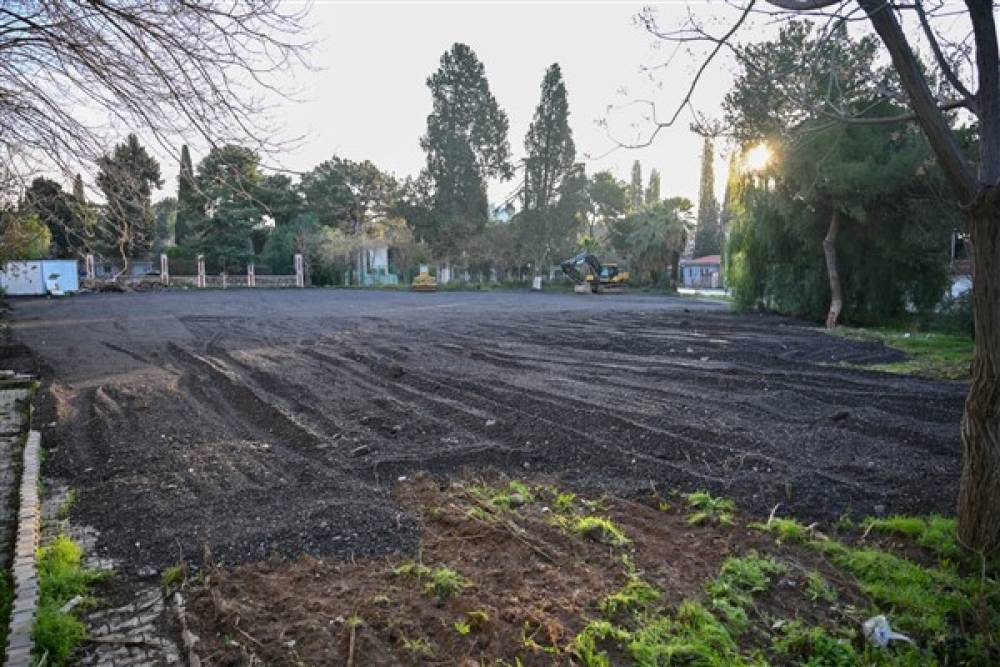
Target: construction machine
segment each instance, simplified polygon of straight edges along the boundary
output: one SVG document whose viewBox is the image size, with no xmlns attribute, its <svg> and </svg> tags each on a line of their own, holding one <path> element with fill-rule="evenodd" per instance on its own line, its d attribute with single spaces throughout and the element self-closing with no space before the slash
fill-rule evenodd
<svg viewBox="0 0 1000 667">
<path fill-rule="evenodd" d="M 621 271 L 616 263 L 602 264 L 595 255 L 588 253 L 582 253 L 561 263 L 561 270 L 576 283 L 576 291 L 580 293 L 620 293 L 625 292 L 630 275 L 628 271 Z"/>
</svg>

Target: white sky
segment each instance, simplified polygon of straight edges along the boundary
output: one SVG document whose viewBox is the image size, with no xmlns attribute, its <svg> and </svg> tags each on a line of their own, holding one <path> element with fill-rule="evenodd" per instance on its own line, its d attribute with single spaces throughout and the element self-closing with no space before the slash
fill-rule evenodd
<svg viewBox="0 0 1000 667">
<path fill-rule="evenodd" d="M 301 102 L 284 102 L 279 117 L 289 135 L 306 135 L 306 141 L 282 161 L 287 168 L 302 172 L 335 155 L 354 160 L 370 159 L 381 168 L 401 176 L 417 174 L 426 160 L 419 144 L 432 103 L 425 79 L 437 69 L 440 57 L 456 40 L 470 45 L 485 66 L 491 89 L 510 120 L 510 142 L 515 158 L 523 157 L 523 140 L 535 108 L 544 71 L 552 62 L 559 62 L 565 78 L 578 157 L 603 155 L 614 145 L 594 121 L 607 115 L 607 106 L 638 98 L 657 98 L 662 117 L 680 101 L 697 59 L 680 56 L 652 83 L 639 67 L 663 62 L 670 53 L 633 21 L 643 5 L 628 3 L 347 3 L 318 0 L 313 9 L 314 38 L 319 42 L 310 59 L 321 71 L 299 71 L 295 82 Z M 608 168 L 627 181 L 635 158 L 642 161 L 644 181 L 653 167 L 661 171 L 663 196 L 684 195 L 697 202 L 701 140 L 689 131 L 690 114 L 685 114 L 674 128 L 663 131 L 651 148 L 618 151 L 598 159 L 586 160 L 588 173 Z M 713 67 L 703 80 L 696 99 L 701 111 L 720 116 L 719 104 L 731 81 L 732 69 L 724 64 Z M 680 22 L 687 12 L 684 2 L 659 5 L 662 23 Z M 611 123 L 623 140 L 634 140 L 637 135 L 621 112 Z M 490 201 L 499 202 L 515 188 L 514 183 L 490 183 Z M 721 200 L 726 168 L 725 158 L 716 159 L 717 195 Z M 734 20 L 733 10 L 695 5 L 701 11 Z M 165 164 L 166 191 L 170 191 L 175 169 Z"/>
</svg>

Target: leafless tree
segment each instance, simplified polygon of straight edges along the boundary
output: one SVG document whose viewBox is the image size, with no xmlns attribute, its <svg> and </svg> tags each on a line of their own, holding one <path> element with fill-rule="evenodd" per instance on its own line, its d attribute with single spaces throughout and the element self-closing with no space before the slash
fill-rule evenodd
<svg viewBox="0 0 1000 667">
<path fill-rule="evenodd" d="M 308 5 L 277 0 L 171 0 L 0 0 L 0 181 L 0 197 L 10 200 L 30 173 L 59 169 L 68 177 L 100 157 L 114 139 L 132 131 L 157 142 L 169 154 L 184 140 L 210 145 L 237 143 L 271 155 L 280 145 L 270 119 L 268 100 L 289 92 L 280 86 L 281 76 L 294 66 L 305 65 L 303 58 L 310 45 L 304 36 Z"/>
<path fill-rule="evenodd" d="M 845 123 L 916 122 L 924 132 L 963 212 L 973 249 L 973 299 L 975 315 L 975 336 L 972 380 L 961 425 L 963 466 L 958 504 L 958 538 L 969 548 L 984 554 L 1000 550 L 1000 54 L 992 0 L 966 0 L 961 4 L 935 0 L 731 0 L 735 17 L 727 27 L 716 32 L 707 29 L 693 8 L 682 25 L 664 29 L 650 9 L 638 17 L 650 33 L 679 47 L 703 46 L 703 58 L 683 96 L 664 118 L 657 115 L 654 102 L 641 102 L 650 108 L 651 133 L 631 146 L 649 145 L 660 131 L 675 124 L 686 110 L 694 112 L 693 97 L 700 80 L 722 52 L 738 53 L 739 30 L 754 19 L 765 24 L 783 21 L 795 16 L 809 16 L 822 26 L 822 33 L 832 39 L 844 23 L 865 24 L 877 35 L 891 62 L 896 82 L 885 90 L 885 96 L 908 107 L 908 112 L 890 118 L 848 114 L 831 100 L 819 102 L 813 111 L 830 119 Z M 965 151 L 948 112 L 960 110 L 975 122 L 975 148 Z"/>
</svg>

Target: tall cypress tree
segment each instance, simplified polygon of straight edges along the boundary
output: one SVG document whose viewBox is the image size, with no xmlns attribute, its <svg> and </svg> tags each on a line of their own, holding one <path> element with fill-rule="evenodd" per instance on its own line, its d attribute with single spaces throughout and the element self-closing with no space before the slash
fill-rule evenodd
<svg viewBox="0 0 1000 667">
<path fill-rule="evenodd" d="M 522 194 L 523 210 L 519 221 L 522 227 L 522 238 L 526 246 L 533 248 L 536 267 L 542 266 L 553 259 L 553 252 L 563 251 L 575 221 L 570 215 L 567 220 L 565 207 L 558 207 L 564 188 L 574 168 L 575 147 L 568 121 L 569 112 L 566 90 L 559 65 L 555 63 L 547 69 L 541 87 L 541 97 L 524 142 L 526 152 L 524 189 Z"/>
<path fill-rule="evenodd" d="M 73 181 L 72 207 L 73 213 L 73 225 L 75 233 L 77 254 L 84 257 L 94 251 L 93 247 L 95 236 L 96 217 L 93 210 L 87 202 L 82 177 L 78 172 Z"/>
<path fill-rule="evenodd" d="M 644 201 L 644 194 L 641 164 L 639 160 L 635 160 L 632 167 L 631 181 L 629 194 L 630 196 L 630 204 L 633 211 L 637 211 L 642 208 Z"/>
<path fill-rule="evenodd" d="M 714 148 L 711 136 L 704 136 L 701 166 L 701 178 L 699 192 L 698 219 L 695 240 L 694 255 L 699 256 L 719 254 L 721 250 L 721 242 L 719 204 L 714 191 Z"/>
<path fill-rule="evenodd" d="M 185 245 L 191 241 L 191 233 L 198 225 L 204 214 L 202 199 L 198 194 L 195 180 L 193 167 L 188 147 L 184 145 L 181 150 L 180 171 L 178 178 L 177 210 L 175 223 L 174 240 L 176 245 Z"/>
<path fill-rule="evenodd" d="M 508 134 L 508 120 L 489 88 L 484 67 L 470 47 L 457 42 L 441 57 L 439 69 L 426 81 L 433 97 L 433 109 L 427 120 L 427 132 L 421 139 L 421 147 L 428 153 L 426 170 L 434 185 L 434 214 L 438 222 L 429 239 L 443 255 L 454 255 L 471 236 L 484 228 L 488 214 L 486 179 L 493 177 L 509 178 L 512 174 Z"/>
<path fill-rule="evenodd" d="M 658 170 L 654 168 L 651 171 L 648 185 L 645 194 L 645 205 L 650 206 L 660 203 L 661 197 L 661 178 Z"/>
</svg>

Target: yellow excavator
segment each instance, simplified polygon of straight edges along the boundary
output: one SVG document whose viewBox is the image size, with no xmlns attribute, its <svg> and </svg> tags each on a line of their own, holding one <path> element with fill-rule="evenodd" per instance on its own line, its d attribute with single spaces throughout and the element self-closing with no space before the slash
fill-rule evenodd
<svg viewBox="0 0 1000 667">
<path fill-rule="evenodd" d="M 630 277 L 629 272 L 619 270 L 618 265 L 614 263 L 602 264 L 595 255 L 588 253 L 582 253 L 561 263 L 561 270 L 577 284 L 576 292 L 585 293 L 622 293 L 627 292 L 627 284 Z"/>
</svg>

